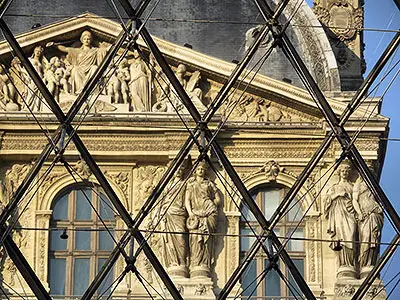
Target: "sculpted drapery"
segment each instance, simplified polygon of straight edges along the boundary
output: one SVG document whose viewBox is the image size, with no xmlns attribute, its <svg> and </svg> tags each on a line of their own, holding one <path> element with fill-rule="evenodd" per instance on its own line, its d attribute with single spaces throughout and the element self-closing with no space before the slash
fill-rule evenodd
<svg viewBox="0 0 400 300">
<path fill-rule="evenodd" d="M 379 255 L 380 244 L 384 218 L 382 210 L 364 181 L 360 177 L 354 185 L 353 194 L 353 203 L 358 215 L 359 223 L 358 232 L 359 230 L 360 252 L 359 258 L 360 272 L 360 277 L 363 278 L 368 275 L 374 265 L 375 265 Z"/>
<path fill-rule="evenodd" d="M 206 178 L 207 164 L 202 162 L 197 169 L 194 177 L 188 182 L 186 192 L 186 206 L 189 216 L 187 222 L 187 226 L 191 234 L 189 235 L 190 255 L 190 273 L 191 277 L 202 276 L 210 277 L 210 268 L 214 258 L 213 251 L 213 238 L 211 234 L 215 232 L 217 227 L 218 206 L 221 201 L 218 189 L 213 182 Z"/>
<path fill-rule="evenodd" d="M 185 195 L 186 191 L 185 180 L 186 171 L 188 171 L 189 160 L 187 159 L 183 165 L 178 170 L 173 179 L 166 188 L 166 194 L 161 207 L 161 212 L 164 216 L 160 226 L 162 226 L 161 230 L 165 230 L 165 234 L 161 234 L 162 244 L 162 251 L 165 265 L 170 275 L 188 277 L 188 270 L 187 266 L 188 254 L 188 241 L 186 223 L 187 217 L 188 215 L 185 206 Z"/>
<path fill-rule="evenodd" d="M 129 83 L 132 100 L 132 106 L 134 111 L 142 112 L 143 111 L 150 111 L 151 109 L 149 86 L 148 70 L 144 62 L 141 58 L 137 50 L 134 50 L 134 59 L 131 63 L 130 68 L 130 83 Z"/>
<path fill-rule="evenodd" d="M 61 45 L 57 45 L 57 48 L 61 51 L 67 53 L 67 60 L 71 67 L 70 84 L 71 82 L 72 93 L 77 94 L 82 90 L 87 81 L 94 73 L 99 65 L 106 55 L 107 49 L 103 48 L 93 47 L 92 43 L 93 41 L 92 33 L 89 31 L 84 31 L 81 35 L 80 40 L 82 44 L 81 48 L 67 47 Z M 49 43 L 48 46 L 51 46 L 55 43 Z"/>
<path fill-rule="evenodd" d="M 365 278 L 376 263 L 379 255 L 379 247 L 384 218 L 381 208 L 377 202 L 366 184 L 360 176 L 353 185 L 349 180 L 350 166 L 346 161 L 339 167 L 339 174 L 340 180 L 328 189 L 325 200 L 325 215 L 327 219 L 327 231 L 333 241 L 340 241 L 342 248 L 341 250 L 336 249 L 338 254 L 338 263 L 339 267 L 337 273 L 337 278 Z M 334 243 L 330 246 L 335 250 L 333 247 Z M 360 246 L 355 247 L 356 243 Z"/>
<path fill-rule="evenodd" d="M 355 278 L 356 274 L 355 267 L 355 250 L 356 230 L 357 222 L 356 224 L 355 211 L 352 202 L 352 195 L 353 187 L 349 179 L 350 166 L 347 164 L 342 164 L 339 168 L 339 175 L 340 179 L 338 183 L 334 184 L 328 189 L 325 200 L 325 216 L 328 220 L 327 231 L 333 240 L 340 240 L 343 247 L 338 253 L 338 260 L 339 266 L 338 273 L 338 277 L 350 277 Z M 332 243 L 330 248 L 333 248 L 334 243 Z"/>
</svg>

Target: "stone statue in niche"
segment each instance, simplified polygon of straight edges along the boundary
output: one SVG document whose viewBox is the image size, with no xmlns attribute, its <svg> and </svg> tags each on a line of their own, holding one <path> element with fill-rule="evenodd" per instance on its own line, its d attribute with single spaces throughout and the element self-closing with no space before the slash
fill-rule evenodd
<svg viewBox="0 0 400 300">
<path fill-rule="evenodd" d="M 186 187 L 185 204 L 188 212 L 187 227 L 190 233 L 194 233 L 189 235 L 190 263 L 190 277 L 196 277 L 201 276 L 210 277 L 210 269 L 214 259 L 213 238 L 212 233 L 216 232 L 218 211 L 218 207 L 222 201 L 220 193 L 215 184 L 207 178 L 206 174 L 208 169 L 207 163 L 202 161 L 197 168 L 194 177 L 189 180 Z"/>
<path fill-rule="evenodd" d="M 107 51 L 107 47 L 93 47 L 93 37 L 91 31 L 84 31 L 81 35 L 80 40 L 82 45 L 78 48 L 71 47 L 67 47 L 60 44 L 55 44 L 54 42 L 50 42 L 46 45 L 47 47 L 56 46 L 58 50 L 67 53 L 66 61 L 69 63 L 71 71 L 70 80 L 72 92 L 74 94 L 79 94 L 88 80 L 94 73 L 99 65 L 105 57 Z"/>
<path fill-rule="evenodd" d="M 134 111 L 139 112 L 150 111 L 151 109 L 149 85 L 149 71 L 145 63 L 139 54 L 139 53 L 136 49 L 133 54 L 133 58 L 130 62 L 130 68 L 129 66 L 130 74 L 130 80 L 129 84 L 131 95 L 132 102 L 132 106 Z"/>
<path fill-rule="evenodd" d="M 185 196 L 186 190 L 185 179 L 191 168 L 191 160 L 189 156 L 182 164 L 175 174 L 174 178 L 167 186 L 161 203 L 160 216 L 164 216 L 161 221 L 161 231 L 165 231 L 167 233 L 161 235 L 161 242 L 163 260 L 168 272 L 172 276 L 188 277 L 188 267 L 187 263 L 188 259 L 188 240 L 186 224 L 188 214 L 185 207 Z"/>
<path fill-rule="evenodd" d="M 360 251 L 359 255 L 360 277 L 362 278 L 366 277 L 376 263 L 379 256 L 380 243 L 381 239 L 381 230 L 382 232 L 384 218 L 382 209 L 377 202 L 363 179 L 360 176 L 354 184 L 353 193 L 353 204 L 358 216 L 358 231 L 360 244 L 359 251 Z"/>
<path fill-rule="evenodd" d="M 339 181 L 331 186 L 326 193 L 324 214 L 328 221 L 327 230 L 333 241 L 330 246 L 333 249 L 335 241 L 341 240 L 342 250 L 338 251 L 338 266 L 337 274 L 338 278 L 356 278 L 355 261 L 355 253 L 356 229 L 357 225 L 356 221 L 355 212 L 352 199 L 353 189 L 353 184 L 349 181 L 350 171 L 350 165 L 345 160 L 339 167 Z"/>
</svg>

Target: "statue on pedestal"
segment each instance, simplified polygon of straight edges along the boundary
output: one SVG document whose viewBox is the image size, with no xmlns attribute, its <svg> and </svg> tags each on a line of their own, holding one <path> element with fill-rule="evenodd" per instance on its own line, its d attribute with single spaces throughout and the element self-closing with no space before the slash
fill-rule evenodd
<svg viewBox="0 0 400 300">
<path fill-rule="evenodd" d="M 366 277 L 376 263 L 379 256 L 380 243 L 381 239 L 381 234 L 384 219 L 382 210 L 364 181 L 361 177 L 356 180 L 353 190 L 353 204 L 358 216 L 358 230 L 360 246 L 359 260 L 360 272 L 360 278 Z"/>
<path fill-rule="evenodd" d="M 187 157 L 175 174 L 173 179 L 166 188 L 166 193 L 161 204 L 161 215 L 165 215 L 161 221 L 161 230 L 166 232 L 161 235 L 162 243 L 162 249 L 163 259 L 169 275 L 173 276 L 188 277 L 188 238 L 186 224 L 188 214 L 185 207 L 185 196 L 186 190 L 185 179 L 191 167 L 191 159 Z"/>
<path fill-rule="evenodd" d="M 333 241 L 340 241 L 342 246 L 342 250 L 338 251 L 338 266 L 337 274 L 338 278 L 356 278 L 355 261 L 355 251 L 356 229 L 357 225 L 355 215 L 355 210 L 353 206 L 352 199 L 353 186 L 349 180 L 350 170 L 350 166 L 345 160 L 339 167 L 339 181 L 330 187 L 327 192 L 325 202 L 325 216 L 328 220 L 327 231 Z M 332 241 L 331 248 L 333 249 L 334 243 Z"/>
<path fill-rule="evenodd" d="M 187 184 L 185 200 L 189 217 L 187 221 L 187 227 L 189 231 L 190 263 L 190 277 L 196 277 L 201 276 L 210 277 L 210 268 L 214 258 L 213 243 L 213 238 L 212 233 L 216 232 L 218 211 L 218 207 L 221 203 L 221 197 L 219 191 L 213 182 L 206 178 L 206 174 L 208 167 L 207 163 L 202 161 L 197 168 L 195 175 Z"/>
</svg>

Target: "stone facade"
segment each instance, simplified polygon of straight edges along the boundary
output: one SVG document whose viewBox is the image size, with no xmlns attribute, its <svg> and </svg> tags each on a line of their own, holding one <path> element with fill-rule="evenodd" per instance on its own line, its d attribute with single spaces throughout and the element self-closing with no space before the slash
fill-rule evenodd
<svg viewBox="0 0 400 300">
<path fill-rule="evenodd" d="M 126 61 L 120 62 L 115 73 L 119 74 L 106 83 L 95 105 L 80 112 L 89 114 L 79 128 L 78 133 L 109 181 L 111 186 L 128 211 L 135 216 L 189 136 L 173 108 L 174 95 L 172 90 L 155 79 L 160 73 L 151 71 L 134 50 L 129 50 Z M 242 86 L 220 109 L 209 125 L 212 129 L 229 117 L 216 139 L 250 191 L 266 185 L 291 186 L 325 137 L 328 127 L 313 100 L 306 91 L 293 85 L 258 74 L 252 81 L 246 77 L 243 82 L 250 85 L 241 98 Z M 237 197 L 231 197 L 233 190 L 220 179 L 228 177 L 211 156 L 213 167 L 219 171 L 219 177 L 202 163 L 180 191 L 171 186 L 165 200 L 145 221 L 141 229 L 145 232 L 154 228 L 158 233 L 148 240 L 185 299 L 214 299 L 240 262 L 240 211 L 236 205 Z M 324 184 L 332 166 L 341 153 L 341 148 L 334 142 L 300 192 L 302 199 L 300 204 L 305 215 L 304 221 L 304 276 L 315 295 L 333 299 L 348 299 L 360 284 L 364 269 L 374 264 L 379 238 L 369 239 L 366 223 L 378 223 L 380 212 L 364 208 L 374 202 L 356 174 L 345 183 L 348 191 L 340 193 L 340 202 L 344 199 L 354 208 L 359 205 L 351 214 L 353 225 L 366 229 L 354 241 L 369 240 L 362 249 L 366 253 L 359 268 L 356 262 L 349 278 L 341 275 L 339 268 L 344 264 L 325 240 L 337 240 L 329 224 L 333 219 L 329 213 L 333 203 L 340 203 L 333 191 L 338 183 L 337 175 L 332 176 L 328 184 Z M 38 71 L 43 70 L 43 78 L 63 109 L 68 109 L 88 76 L 121 28 L 114 21 L 86 15 L 45 26 L 20 36 L 19 41 Z M 50 112 L 43 106 L 38 105 L 41 98 L 29 89 L 23 91 L 30 102 L 25 103 L 12 91 L 13 87 L 5 80 L 1 97 L 0 126 L 0 155 L 2 159 L 1 177 L 4 188 L 2 201 L 5 205 L 32 165 L 32 161 L 40 154 L 47 141 L 30 114 L 29 109 L 36 111 L 49 132 L 55 130 L 59 125 Z M 49 286 L 49 228 L 54 207 L 53 203 L 60 193 L 76 183 L 62 164 L 57 163 L 49 174 L 45 176 L 37 191 L 31 191 L 23 201 L 30 201 L 19 230 L 14 233 L 13 237 L 45 286 Z M 156 38 L 157 43 L 193 102 L 200 111 L 206 110 L 235 65 Z M 363 157 L 379 172 L 383 163 L 381 137 L 387 134 L 388 119 L 376 113 L 369 121 L 360 134 L 356 145 Z M 66 149 L 64 156 L 83 184 L 98 184 L 96 180 L 71 142 Z M 12 262 L 2 254 L 1 275 L 16 292 L 29 291 Z M 146 292 L 139 280 L 130 274 L 119 285 L 114 294 L 123 297 L 146 297 Z M 141 254 L 136 267 L 150 285 L 158 280 L 148 260 Z M 356 132 L 367 112 L 363 106 L 354 112 L 348 123 L 349 134 Z M 330 105 L 339 116 L 346 107 L 350 97 L 339 93 L 337 98 L 329 98 Z M 198 151 L 193 148 L 182 172 L 178 172 L 171 183 L 182 184 L 182 176 L 198 156 Z M 6 44 L 1 43 L 0 54 L 8 64 L 2 72 L 9 72 L 12 59 Z M 124 270 L 124 262 L 121 258 L 114 269 L 114 278 Z M 143 42 L 138 40 L 145 59 L 152 60 Z M 124 230 L 123 223 L 117 216 L 115 226 L 116 230 Z M 153 223 L 165 208 L 167 213 L 160 222 Z M 13 65 L 24 77 L 24 71 L 15 60 Z M 186 111 L 178 107 L 185 120 L 190 120 Z M 353 262 L 363 255 L 353 253 Z M 156 293 L 165 293 L 162 287 L 156 287 Z M 38 176 L 44 175 L 49 161 Z M 168 195 L 181 200 L 168 201 Z M 185 238 L 187 232 L 192 233 L 189 239 Z M 31 231 L 30 227 L 44 229 Z M 176 230 L 181 235 L 172 235 Z"/>
</svg>

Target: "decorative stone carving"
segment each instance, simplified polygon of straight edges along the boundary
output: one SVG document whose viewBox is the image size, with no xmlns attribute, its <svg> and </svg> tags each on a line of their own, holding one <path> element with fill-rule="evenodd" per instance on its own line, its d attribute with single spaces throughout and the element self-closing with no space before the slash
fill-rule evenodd
<svg viewBox="0 0 400 300">
<path fill-rule="evenodd" d="M 105 176 L 111 179 L 114 183 L 118 185 L 119 187 L 123 192 L 126 198 L 127 197 L 128 198 L 129 177 L 129 173 L 127 172 L 122 172 L 112 173 L 106 170 L 104 173 Z"/>
<path fill-rule="evenodd" d="M 354 185 L 353 194 L 353 204 L 358 216 L 358 230 L 360 245 L 359 251 L 360 251 L 359 255 L 360 277 L 363 278 L 367 276 L 375 264 L 379 256 L 380 243 L 381 239 L 381 234 L 384 219 L 382 210 L 364 181 L 360 176 Z"/>
<path fill-rule="evenodd" d="M 268 181 L 276 181 L 276 179 L 280 172 L 284 170 L 284 168 L 281 168 L 278 163 L 272 160 L 264 164 L 264 165 L 260 170 L 260 172 L 264 172 L 266 177 Z"/>
<path fill-rule="evenodd" d="M 355 292 L 355 288 L 351 285 L 347 284 L 347 285 L 335 288 L 335 293 L 337 296 L 346 297 L 351 297 Z"/>
<path fill-rule="evenodd" d="M 136 188 L 136 194 L 134 198 L 136 200 L 132 207 L 137 211 L 141 208 L 143 204 L 147 199 L 155 186 L 159 181 L 164 172 L 165 172 L 166 168 L 165 166 L 140 166 L 137 170 L 137 181 L 135 182 Z"/>
<path fill-rule="evenodd" d="M 6 73 L 6 72 L 5 68 L 3 64 L 0 64 L 0 107 L 1 109 L 10 111 L 13 110 L 18 110 L 18 106 L 16 104 L 16 91 L 9 77 Z"/>
<path fill-rule="evenodd" d="M 213 246 L 214 246 L 212 233 L 216 231 L 218 211 L 218 207 L 222 200 L 219 191 L 213 182 L 206 178 L 206 173 L 209 166 L 203 160 L 197 168 L 194 177 L 190 179 L 187 185 L 185 200 L 187 209 L 189 216 L 187 220 L 187 227 L 190 234 L 189 238 L 190 252 L 190 276 L 193 277 L 201 276 L 210 277 L 210 267 L 214 260 Z"/>
<path fill-rule="evenodd" d="M 73 170 L 77 173 L 81 180 L 88 180 L 92 173 L 89 167 L 84 160 L 78 160 L 73 168 Z"/>
<path fill-rule="evenodd" d="M 205 99 L 203 89 L 199 86 L 202 79 L 200 71 L 195 71 L 189 76 L 186 75 L 187 71 L 186 65 L 178 64 L 175 75 L 182 86 L 186 91 L 193 103 L 200 112 L 204 112 L 207 108 L 206 104 L 204 103 Z M 167 84 L 160 82 L 161 85 L 160 89 L 163 90 L 160 94 L 161 95 L 157 98 L 157 102 L 153 105 L 152 110 L 156 112 L 176 112 L 176 110 L 183 112 L 188 112 L 182 103 L 173 87 Z M 162 79 L 158 80 L 162 82 Z"/>
<path fill-rule="evenodd" d="M 191 162 L 190 158 L 187 158 L 175 174 L 175 176 L 167 186 L 162 196 L 162 200 L 159 215 L 163 217 L 161 221 L 161 231 L 165 231 L 165 233 L 161 234 L 161 245 L 164 264 L 169 274 L 173 276 L 177 276 L 188 277 L 187 258 L 188 260 L 188 245 L 186 223 L 188 215 L 185 206 L 185 195 L 186 191 L 185 180 L 191 168 Z M 158 222 L 158 217 L 154 219 Z"/>
<path fill-rule="evenodd" d="M 133 59 L 129 62 L 131 62 L 129 70 L 130 70 L 130 80 L 129 84 L 132 100 L 132 106 L 134 111 L 142 112 L 145 111 L 150 111 L 151 109 L 149 85 L 149 71 L 145 63 L 136 49 L 133 54 Z"/>
<path fill-rule="evenodd" d="M 335 0 L 330 3 L 327 8 L 325 8 L 319 5 L 314 5 L 313 10 L 317 17 L 322 23 L 327 25 L 330 30 L 326 31 L 331 37 L 342 41 L 352 39 L 358 31 L 362 28 L 363 20 L 363 8 L 355 8 L 346 0 Z"/>
<path fill-rule="evenodd" d="M 79 94 L 88 80 L 94 73 L 106 54 L 107 50 L 104 46 L 104 48 L 94 47 L 93 44 L 93 37 L 91 31 L 84 31 L 81 35 L 80 40 L 82 45 L 78 48 L 72 47 L 66 47 L 60 44 L 56 44 L 53 42 L 51 42 L 46 45 L 47 47 L 56 46 L 58 50 L 68 54 L 66 60 L 70 65 L 70 73 L 71 71 L 70 80 L 73 94 Z"/>
<path fill-rule="evenodd" d="M 349 180 L 350 170 L 350 165 L 344 161 L 339 167 L 339 181 L 331 186 L 326 193 L 325 204 L 325 217 L 328 219 L 327 230 L 333 241 L 330 246 L 333 250 L 335 240 L 341 240 L 342 250 L 338 251 L 338 263 L 337 278 L 356 278 L 355 261 L 355 253 L 356 227 L 357 225 L 355 215 L 355 211 L 352 202 L 352 196 L 353 188 L 352 184 Z"/>
<path fill-rule="evenodd" d="M 111 98 L 111 103 L 124 103 L 129 104 L 129 88 L 128 83 L 130 80 L 129 64 L 127 59 L 123 58 L 119 64 L 113 69 L 115 69 L 108 84 L 107 89 L 107 93 Z M 120 58 L 118 57 L 115 59 L 117 60 Z"/>
<path fill-rule="evenodd" d="M 196 286 L 195 295 L 201 296 L 204 295 L 207 291 L 207 289 L 205 285 L 201 283 L 200 283 Z"/>
<path fill-rule="evenodd" d="M 283 120 L 290 120 L 290 117 L 288 115 L 284 115 L 283 112 L 269 101 L 262 98 L 255 98 L 251 96 L 244 97 L 236 106 L 236 101 L 232 101 L 227 107 L 226 114 L 230 114 L 230 110 L 234 109 L 230 117 L 234 120 L 241 120 L 244 122 L 252 121 L 261 122 L 275 122 Z"/>
</svg>

